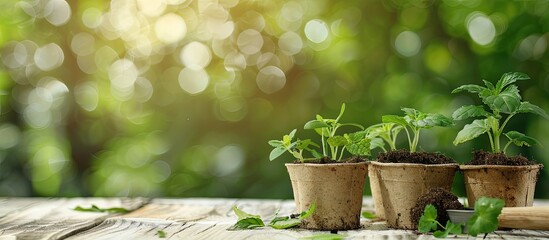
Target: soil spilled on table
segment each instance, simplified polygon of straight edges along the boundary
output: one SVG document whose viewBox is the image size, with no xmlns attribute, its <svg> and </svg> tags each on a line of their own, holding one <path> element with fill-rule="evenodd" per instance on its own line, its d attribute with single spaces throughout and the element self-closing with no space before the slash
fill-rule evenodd
<svg viewBox="0 0 549 240">
<path fill-rule="evenodd" d="M 305 159 L 305 163 L 327 164 L 342 163 L 357 163 L 366 162 L 369 160 L 366 158 L 358 156 L 354 156 L 349 158 L 343 159 L 341 161 L 337 161 L 332 159 L 331 158 L 326 156 L 326 157 L 315 159 Z M 298 160 L 295 160 L 294 163 L 297 164 L 302 163 Z"/>
<path fill-rule="evenodd" d="M 493 153 L 482 151 L 474 151 L 473 154 L 473 160 L 468 165 L 506 165 L 517 166 L 532 165 L 536 165 L 537 163 L 529 160 L 525 157 L 521 156 L 508 156 L 503 153 Z"/>
<path fill-rule="evenodd" d="M 454 160 L 444 155 L 439 153 L 427 152 L 410 152 L 406 150 L 397 150 L 384 153 L 380 153 L 378 157 L 378 161 L 384 163 L 409 163 L 430 164 L 443 164 L 456 163 Z"/>
<path fill-rule="evenodd" d="M 413 224 L 417 226 L 419 219 L 423 213 L 425 208 L 428 204 L 432 204 L 437 210 L 437 221 L 444 225 L 450 219 L 446 211 L 448 209 L 464 209 L 463 205 L 459 202 L 457 197 L 449 191 L 442 188 L 432 188 L 425 194 L 418 199 L 415 207 L 411 209 L 410 213 Z"/>
</svg>

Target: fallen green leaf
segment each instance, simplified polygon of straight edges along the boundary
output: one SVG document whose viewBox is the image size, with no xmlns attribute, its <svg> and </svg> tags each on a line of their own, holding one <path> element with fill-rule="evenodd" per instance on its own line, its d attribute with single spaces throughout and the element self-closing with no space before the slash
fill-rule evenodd
<svg viewBox="0 0 549 240">
<path fill-rule="evenodd" d="M 377 216 L 371 212 L 365 211 L 363 213 L 362 211 L 362 216 L 365 218 L 369 219 L 373 219 L 377 218 Z"/>
<path fill-rule="evenodd" d="M 250 229 L 252 229 L 265 226 L 259 215 L 253 215 L 245 212 L 239 209 L 235 206 L 233 206 L 233 211 L 238 218 L 238 220 L 235 225 L 231 226 L 228 230 Z"/>
<path fill-rule="evenodd" d="M 76 206 L 73 210 L 77 211 L 88 212 L 99 212 L 118 213 L 125 213 L 130 212 L 128 209 L 116 207 L 114 208 L 100 208 L 95 205 L 93 205 L 89 208 L 82 207 L 80 206 Z"/>
<path fill-rule="evenodd" d="M 166 233 L 164 231 L 160 230 L 158 230 L 157 233 L 158 237 L 161 238 L 165 238 L 166 237 Z"/>
<path fill-rule="evenodd" d="M 296 227 L 300 224 L 302 220 L 310 216 L 314 212 L 316 208 L 316 204 L 314 202 L 307 210 L 301 213 L 298 217 L 294 218 L 288 217 L 289 216 L 279 217 L 275 217 L 269 224 L 272 228 L 279 229 L 285 229 L 289 228 Z"/>
<path fill-rule="evenodd" d="M 345 235 L 337 234 L 331 234 L 328 233 L 324 234 L 319 234 L 298 238 L 301 240 L 341 240 L 345 238 L 346 237 Z"/>
</svg>

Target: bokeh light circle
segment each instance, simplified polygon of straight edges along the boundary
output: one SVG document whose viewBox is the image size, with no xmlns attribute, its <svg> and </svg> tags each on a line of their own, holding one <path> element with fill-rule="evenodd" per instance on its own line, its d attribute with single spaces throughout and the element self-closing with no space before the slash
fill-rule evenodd
<svg viewBox="0 0 549 240">
<path fill-rule="evenodd" d="M 304 31 L 307 38 L 308 39 L 312 42 L 317 43 L 321 43 L 325 41 L 328 37 L 329 32 L 328 27 L 328 25 L 323 21 L 319 19 L 313 19 L 309 21 L 308 21 L 305 27 Z"/>
<path fill-rule="evenodd" d="M 193 95 L 198 94 L 204 91 L 207 87 L 209 83 L 209 75 L 205 70 L 201 69 L 195 69 L 185 68 L 179 73 L 178 80 L 179 84 L 182 89 L 188 93 Z"/>
<path fill-rule="evenodd" d="M 421 45 L 421 41 L 418 35 L 415 33 L 411 31 L 404 31 L 399 34 L 398 35 L 395 40 L 395 48 L 399 54 L 400 54 L 406 57 L 410 57 L 415 55 L 420 51 Z"/>
<path fill-rule="evenodd" d="M 286 78 L 284 72 L 279 68 L 275 66 L 268 66 L 261 69 L 256 78 L 256 82 L 259 89 L 264 93 L 271 94 L 280 90 L 284 87 L 286 82 Z"/>
</svg>

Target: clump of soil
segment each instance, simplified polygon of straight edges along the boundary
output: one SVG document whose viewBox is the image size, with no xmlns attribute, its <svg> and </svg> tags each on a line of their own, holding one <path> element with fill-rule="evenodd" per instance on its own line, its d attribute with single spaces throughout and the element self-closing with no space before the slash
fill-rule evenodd
<svg viewBox="0 0 549 240">
<path fill-rule="evenodd" d="M 340 161 L 332 160 L 330 157 L 326 156 L 325 157 L 314 159 L 305 159 L 305 163 L 327 164 L 340 163 L 359 163 L 368 161 L 368 159 L 358 156 L 354 156 Z M 302 163 L 299 160 L 296 160 L 293 162 L 297 164 Z"/>
<path fill-rule="evenodd" d="M 484 151 L 474 151 L 473 154 L 473 160 L 468 164 L 473 165 L 510 165 L 515 166 L 534 165 L 538 163 L 529 160 L 525 157 L 521 156 L 508 156 L 503 153 L 492 153 Z"/>
<path fill-rule="evenodd" d="M 445 225 L 449 218 L 449 217 L 446 211 L 448 209 L 464 209 L 463 205 L 459 202 L 457 197 L 449 191 L 442 188 L 432 188 L 425 194 L 418 199 L 416 204 L 414 208 L 412 208 L 410 213 L 412 222 L 416 227 L 420 218 L 423 213 L 425 208 L 428 204 L 432 204 L 437 210 L 437 219 L 441 224 Z"/>
<path fill-rule="evenodd" d="M 380 153 L 378 157 L 378 161 L 384 163 L 409 163 L 430 164 L 441 164 L 456 163 L 454 160 L 444 155 L 439 153 L 427 152 L 410 152 L 406 150 L 396 150 L 394 151 L 390 151 L 386 153 Z"/>
</svg>

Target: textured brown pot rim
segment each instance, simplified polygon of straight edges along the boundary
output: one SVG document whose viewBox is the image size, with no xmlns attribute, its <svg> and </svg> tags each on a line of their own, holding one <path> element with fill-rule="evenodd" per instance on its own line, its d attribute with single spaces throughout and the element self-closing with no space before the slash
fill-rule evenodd
<svg viewBox="0 0 549 240">
<path fill-rule="evenodd" d="M 300 166 L 315 167 L 320 168 L 325 167 L 344 166 L 351 166 L 368 165 L 368 162 L 362 162 L 358 163 L 326 163 L 322 164 L 316 163 L 285 163 L 285 166 Z"/>
<path fill-rule="evenodd" d="M 391 167 L 405 167 L 418 168 L 431 167 L 450 168 L 458 168 L 460 164 L 455 163 L 443 164 L 429 164 L 409 163 L 382 163 L 377 161 L 373 161 L 369 164 L 373 165 Z"/>
<path fill-rule="evenodd" d="M 543 168 L 543 164 L 536 164 L 534 165 L 521 165 L 517 166 L 503 165 L 461 165 L 459 166 L 460 170 L 468 170 L 487 169 L 491 169 L 512 170 L 525 170 L 538 169 Z"/>
</svg>

